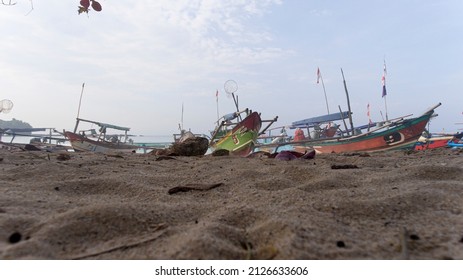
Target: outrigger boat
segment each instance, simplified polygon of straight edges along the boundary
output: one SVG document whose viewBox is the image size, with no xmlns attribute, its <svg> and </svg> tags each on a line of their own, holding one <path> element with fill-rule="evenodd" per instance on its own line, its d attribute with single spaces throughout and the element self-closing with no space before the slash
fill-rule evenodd
<svg viewBox="0 0 463 280">
<path fill-rule="evenodd" d="M 455 134 L 453 138 L 447 142 L 447 146 L 453 148 L 463 148 L 463 132 L 462 132 Z"/>
<path fill-rule="evenodd" d="M 250 111 L 249 109 L 245 109 L 245 110 L 229 114 L 224 116 L 217 121 L 218 125 L 215 130 L 211 133 L 212 135 L 209 145 L 212 151 L 223 149 L 228 150 L 232 155 L 246 156 L 252 151 L 257 142 L 258 136 L 265 133 L 265 132 L 273 123 L 277 121 L 278 116 L 271 120 L 262 120 L 259 113 Z M 262 123 L 266 122 L 269 124 L 261 131 Z M 243 120 L 241 114 L 245 114 L 245 118 Z M 239 120 L 236 122 L 232 122 L 235 120 Z"/>
<path fill-rule="evenodd" d="M 64 131 L 65 137 L 70 141 L 72 148 L 76 151 L 85 151 L 105 153 L 118 152 L 128 152 L 133 153 L 137 151 L 137 149 L 143 148 L 142 146 L 134 144 L 130 138 L 128 132 L 130 128 L 89 120 L 78 118 L 73 132 L 68 131 Z M 99 128 L 98 132 L 94 129 L 82 130 L 78 131 L 78 127 L 81 122 L 90 123 L 98 126 Z M 107 134 L 109 128 L 118 131 L 122 131 L 122 134 Z"/>
<path fill-rule="evenodd" d="M 64 131 L 63 134 L 69 141 L 74 151 L 85 151 L 105 153 L 120 152 L 127 152 L 134 153 L 141 149 L 144 152 L 158 148 L 164 148 L 166 147 L 165 143 L 136 143 L 128 136 L 134 136 L 128 134 L 129 128 L 101 122 L 79 118 L 81 104 L 85 83 L 83 83 L 80 97 L 75 126 L 73 132 L 69 131 Z M 81 122 L 98 126 L 99 128 L 98 132 L 93 128 L 78 131 L 79 125 Z M 107 129 L 111 129 L 123 133 L 108 134 Z"/>
<path fill-rule="evenodd" d="M 450 141 L 446 144 L 450 147 L 453 148 L 463 148 L 463 141 L 459 141 L 455 142 L 454 141 Z"/>
<path fill-rule="evenodd" d="M 415 146 L 414 150 L 422 150 L 439 148 L 444 147 L 458 147 L 462 143 L 463 132 L 457 133 L 431 133 L 425 130 L 422 135 L 418 140 Z M 455 124 L 461 124 L 460 122 Z"/>
<path fill-rule="evenodd" d="M 313 149 L 318 153 L 332 153 L 355 152 L 370 152 L 413 148 L 419 138 L 424 130 L 429 120 L 434 115 L 434 110 L 442 104 L 440 103 L 427 110 L 427 111 L 420 116 L 415 118 L 406 118 L 407 116 L 394 119 L 384 123 L 379 123 L 374 127 L 363 133 L 358 129 L 353 129 L 354 132 L 347 136 L 326 137 L 317 139 L 311 138 L 298 141 L 291 141 L 286 143 L 262 145 L 263 147 L 271 145 L 275 153 L 281 150 L 293 150 L 301 152 L 305 152 L 309 149 Z M 261 148 L 259 145 L 257 148 Z"/>
<path fill-rule="evenodd" d="M 290 143 L 297 143 L 303 141 L 327 139 L 334 138 L 338 138 L 349 134 L 350 132 L 347 128 L 343 131 L 340 124 L 335 123 L 336 121 L 343 120 L 345 125 L 345 119 L 349 118 L 349 113 L 345 110 L 344 112 L 336 113 L 309 118 L 294 122 L 290 125 L 274 128 L 267 130 L 267 135 L 258 137 L 260 141 L 256 148 L 257 150 L 272 153 L 276 151 L 275 147 L 281 147 L 286 150 L 295 150 Z M 279 130 L 279 135 L 271 135 L 274 130 Z M 287 130 L 290 129 L 294 131 L 293 135 L 288 135 Z M 375 124 L 371 123 L 370 125 L 372 128 Z M 305 150 L 302 146 L 299 150 Z"/>
<path fill-rule="evenodd" d="M 446 147 L 448 146 L 448 142 L 454 142 L 453 139 L 454 141 L 456 135 L 454 134 L 442 134 L 434 133 L 430 134 L 425 131 L 421 137 L 418 140 L 414 148 L 416 150 L 423 150 L 439 148 Z"/>
<path fill-rule="evenodd" d="M 6 128 L 4 129 L 0 129 L 0 144 L 5 148 L 17 148 L 21 150 L 44 150 L 49 152 L 66 150 L 70 148 L 70 146 L 64 143 L 68 140 L 59 132 L 53 128 Z M 3 141 L 7 139 L 10 141 Z M 14 141 L 18 139 L 20 141 Z"/>
</svg>

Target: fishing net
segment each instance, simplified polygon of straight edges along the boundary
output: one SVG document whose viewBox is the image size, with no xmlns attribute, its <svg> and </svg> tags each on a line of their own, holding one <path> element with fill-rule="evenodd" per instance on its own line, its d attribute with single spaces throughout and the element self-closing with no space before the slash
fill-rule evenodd
<svg viewBox="0 0 463 280">
<path fill-rule="evenodd" d="M 10 112 L 13 107 L 13 102 L 7 99 L 5 99 L 0 101 L 0 112 L 5 113 L 6 113 Z"/>
</svg>

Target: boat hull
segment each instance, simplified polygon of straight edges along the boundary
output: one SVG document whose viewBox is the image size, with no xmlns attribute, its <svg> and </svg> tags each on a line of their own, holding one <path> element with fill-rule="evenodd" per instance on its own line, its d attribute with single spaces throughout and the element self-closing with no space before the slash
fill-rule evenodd
<svg viewBox="0 0 463 280">
<path fill-rule="evenodd" d="M 433 137 L 429 138 L 419 139 L 414 148 L 416 150 L 423 150 L 439 148 L 448 146 L 447 143 L 455 137 L 452 136 L 444 136 L 440 137 Z"/>
<path fill-rule="evenodd" d="M 453 148 L 463 148 L 463 143 L 450 141 L 446 144 L 450 147 Z"/>
<path fill-rule="evenodd" d="M 108 153 L 121 152 L 134 153 L 139 147 L 132 145 L 121 143 L 114 143 L 102 141 L 98 141 L 90 139 L 84 136 L 72 132 L 66 131 L 64 134 L 71 144 L 72 148 L 76 151 L 96 152 L 101 153 Z"/>
<path fill-rule="evenodd" d="M 310 148 L 314 149 L 318 153 L 333 153 L 356 152 L 370 152 L 413 148 L 423 131 L 431 116 L 433 111 L 431 111 L 417 118 L 409 119 L 383 130 L 344 138 L 312 140 L 304 141 L 291 144 L 291 148 L 283 146 L 277 148 L 279 150 L 292 149 L 301 152 L 303 152 Z"/>
<path fill-rule="evenodd" d="M 253 112 L 244 119 L 239 123 L 230 131 L 216 143 L 211 147 L 215 150 L 224 149 L 230 151 L 230 153 L 234 155 L 245 156 L 249 154 L 253 149 L 260 130 L 261 129 L 262 121 L 259 114 L 257 112 Z"/>
</svg>

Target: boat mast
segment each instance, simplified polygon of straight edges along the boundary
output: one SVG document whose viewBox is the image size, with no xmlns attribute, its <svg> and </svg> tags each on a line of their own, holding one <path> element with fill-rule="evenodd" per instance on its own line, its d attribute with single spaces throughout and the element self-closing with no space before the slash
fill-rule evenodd
<svg viewBox="0 0 463 280">
<path fill-rule="evenodd" d="M 326 91 L 323 79 L 321 73 L 320 69 L 318 67 L 317 69 L 317 83 L 318 83 L 320 79 L 321 81 L 325 97 L 325 99 L 327 110 L 328 116 L 330 113 L 328 103 Z"/>
<path fill-rule="evenodd" d="M 352 119 L 352 115 L 351 111 L 349 95 L 348 92 L 345 79 L 342 68 L 341 69 L 342 76 L 343 78 L 343 82 L 346 94 L 347 100 L 348 110 L 348 114 L 349 120 L 351 127 L 352 131 L 352 135 L 354 135 L 354 127 Z"/>
<path fill-rule="evenodd" d="M 347 126 L 346 121 L 345 123 L 345 118 L 343 117 L 343 113 L 339 104 L 338 106 L 340 114 L 340 115 L 342 118 L 343 123 L 347 134 L 349 136 L 350 134 L 348 129 Z"/>
<path fill-rule="evenodd" d="M 77 115 L 76 120 L 76 124 L 74 129 L 74 133 L 76 133 L 79 122 L 79 118 L 81 105 L 81 102 L 84 90 L 85 83 L 83 83 L 82 86 L 81 94 L 80 97 L 79 102 Z"/>
<path fill-rule="evenodd" d="M 217 117 L 217 126 L 219 126 L 219 118 L 220 120 L 219 112 L 219 108 L 218 95 L 219 93 L 217 88 L 216 93 L 216 101 Z"/>
<path fill-rule="evenodd" d="M 184 104 L 182 101 L 182 105 L 181 118 L 181 124 L 180 128 L 182 134 L 184 130 Z"/>
<path fill-rule="evenodd" d="M 385 58 L 384 60 L 383 72 L 382 81 L 382 85 L 383 87 L 382 92 L 382 96 L 384 99 L 385 108 L 386 116 L 386 121 L 388 121 L 388 114 L 387 105 L 387 101 L 386 80 L 386 74 L 387 74 Z"/>
</svg>

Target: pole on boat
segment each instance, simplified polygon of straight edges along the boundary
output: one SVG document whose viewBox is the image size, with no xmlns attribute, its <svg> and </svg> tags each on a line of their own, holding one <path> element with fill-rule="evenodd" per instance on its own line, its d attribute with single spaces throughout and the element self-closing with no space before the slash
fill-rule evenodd
<svg viewBox="0 0 463 280">
<path fill-rule="evenodd" d="M 385 108 L 386 117 L 386 121 L 390 120 L 388 118 L 387 100 L 386 101 L 387 98 L 385 94 L 384 98 Z"/>
<path fill-rule="evenodd" d="M 274 119 L 270 120 L 262 120 L 262 122 L 268 122 L 268 124 L 264 129 L 259 132 L 258 136 L 265 134 L 267 130 L 272 124 L 278 120 L 278 116 L 277 115 Z"/>
<path fill-rule="evenodd" d="M 384 98 L 385 106 L 386 121 L 388 121 L 388 115 L 387 104 L 387 100 L 386 95 L 387 97 L 386 84 L 386 74 L 387 76 L 386 63 L 384 58 L 383 70 L 382 81 L 382 97 Z"/>
<path fill-rule="evenodd" d="M 242 121 L 241 115 L 238 113 L 239 111 L 238 99 L 238 95 L 237 94 L 235 98 L 235 94 L 232 92 L 231 94 L 234 101 L 234 102 L 236 109 L 237 114 L 238 112 L 237 116 L 240 122 L 241 121 Z"/>
<path fill-rule="evenodd" d="M 219 93 L 217 89 L 216 91 L 216 100 L 217 116 L 217 127 L 219 124 L 219 117 L 220 119 L 219 114 L 219 108 L 218 95 Z"/>
<path fill-rule="evenodd" d="M 233 99 L 236 107 L 236 109 L 237 113 L 239 110 L 238 100 L 238 96 L 236 96 L 236 98 L 234 93 L 238 90 L 238 86 L 237 83 L 233 80 L 227 80 L 224 85 L 224 89 L 227 94 L 232 96 Z M 239 114 L 238 117 L 241 121 L 241 117 Z"/>
<path fill-rule="evenodd" d="M 76 120 L 76 125 L 74 129 L 74 133 L 76 133 L 79 121 L 80 111 L 82 98 L 84 90 L 85 83 L 83 83 L 82 86 L 81 94 L 80 97 L 79 102 L 77 115 Z"/>
<path fill-rule="evenodd" d="M 348 92 L 345 79 L 342 68 L 341 69 L 342 76 L 343 78 L 343 82 L 346 94 L 347 100 L 348 110 L 348 114 L 349 120 L 351 127 L 352 131 L 352 135 L 354 135 L 354 126 L 353 124 L 351 111 L 349 95 Z"/>
<path fill-rule="evenodd" d="M 343 119 L 343 115 L 340 105 L 338 105 L 339 111 L 342 118 L 342 120 L 344 124 L 345 129 L 348 136 L 350 135 L 349 132 L 348 127 L 347 129 L 347 125 L 344 118 Z"/>
<path fill-rule="evenodd" d="M 237 112 L 239 111 L 238 96 L 237 94 L 236 96 L 236 100 L 235 97 L 234 93 L 232 93 L 232 97 L 233 97 Z M 241 115 L 238 115 L 238 117 L 240 121 L 242 120 Z"/>
<path fill-rule="evenodd" d="M 82 98 L 84 90 L 85 83 L 83 83 L 82 86 L 81 94 L 80 96 L 78 110 L 77 114 L 77 118 L 79 118 L 81 105 Z"/>
<path fill-rule="evenodd" d="M 182 107 L 181 122 L 181 132 L 183 132 L 184 122 L 183 123 L 184 117 L 184 104 L 182 101 Z"/>
<path fill-rule="evenodd" d="M 326 90 L 325 88 L 323 79 L 319 68 L 317 70 L 317 83 L 318 83 L 320 79 L 321 81 L 324 93 L 327 110 L 327 113 L 330 114 L 327 98 Z"/>
</svg>

